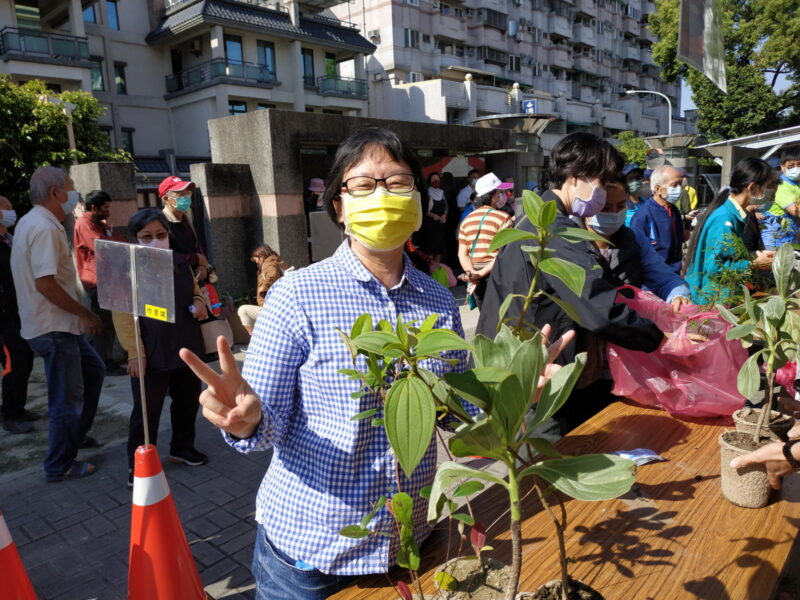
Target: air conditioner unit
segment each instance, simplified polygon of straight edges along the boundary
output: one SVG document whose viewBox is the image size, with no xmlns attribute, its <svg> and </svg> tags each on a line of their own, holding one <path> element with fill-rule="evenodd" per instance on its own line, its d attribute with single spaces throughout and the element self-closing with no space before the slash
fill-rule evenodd
<svg viewBox="0 0 800 600">
<path fill-rule="evenodd" d="M 377 29 L 368 31 L 367 36 L 370 40 L 375 41 L 375 40 L 380 41 L 380 30 Z"/>
</svg>

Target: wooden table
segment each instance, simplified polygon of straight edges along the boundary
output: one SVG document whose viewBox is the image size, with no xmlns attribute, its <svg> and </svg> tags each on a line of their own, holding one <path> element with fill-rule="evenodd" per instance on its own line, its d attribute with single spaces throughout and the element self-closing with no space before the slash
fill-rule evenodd
<svg viewBox="0 0 800 600">
<path fill-rule="evenodd" d="M 650 447 L 669 461 L 640 466 L 634 488 L 622 498 L 599 502 L 566 501 L 569 519 L 566 544 L 568 555 L 576 561 L 570 567 L 570 575 L 591 585 L 609 600 L 771 600 L 781 573 L 794 548 L 800 527 L 800 475 L 787 478 L 782 489 L 765 509 L 742 509 L 727 502 L 721 495 L 719 482 L 720 462 L 717 436 L 724 428 L 720 421 L 682 422 L 663 412 L 617 402 L 561 440 L 558 446 L 566 455 Z M 553 526 L 533 494 L 523 502 L 523 570 L 520 589 L 527 592 L 560 575 Z M 339 600 L 395 600 L 397 596 L 384 575 L 364 577 L 331 598 Z M 448 535 L 446 527 L 433 533 L 423 547 L 423 570 L 426 589 L 433 589 L 429 579 L 446 554 Z M 472 502 L 479 520 L 491 524 L 508 504 L 500 489 L 489 489 Z M 510 541 L 493 537 L 508 528 L 505 518 L 489 532 L 489 544 L 497 549 L 489 555 L 510 563 Z M 409 578 L 402 569 L 394 569 L 390 574 L 393 580 Z"/>
</svg>

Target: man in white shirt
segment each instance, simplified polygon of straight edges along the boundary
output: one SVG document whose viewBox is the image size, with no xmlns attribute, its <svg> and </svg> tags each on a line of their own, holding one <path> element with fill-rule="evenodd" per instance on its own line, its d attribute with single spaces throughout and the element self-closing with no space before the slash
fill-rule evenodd
<svg viewBox="0 0 800 600">
<path fill-rule="evenodd" d="M 460 211 L 463 211 L 470 202 L 471 195 L 475 190 L 475 183 L 479 177 L 479 172 L 474 169 L 469 171 L 467 178 L 467 185 L 458 193 L 456 202 Z"/>
<path fill-rule="evenodd" d="M 70 177 L 62 169 L 46 166 L 36 170 L 30 180 L 30 195 L 33 208 L 17 223 L 11 257 L 11 267 L 15 283 L 21 326 L 21 334 L 35 353 L 43 357 L 48 390 L 49 442 L 44 464 L 47 481 L 54 481 L 91 475 L 96 469 L 92 464 L 75 460 L 79 447 L 97 447 L 102 444 L 87 435 L 94 419 L 105 373 L 104 363 L 83 335 L 82 329 L 96 334 L 102 327 L 101 319 L 79 302 L 76 286 L 77 277 L 62 221 L 75 207 L 79 196 Z"/>
</svg>

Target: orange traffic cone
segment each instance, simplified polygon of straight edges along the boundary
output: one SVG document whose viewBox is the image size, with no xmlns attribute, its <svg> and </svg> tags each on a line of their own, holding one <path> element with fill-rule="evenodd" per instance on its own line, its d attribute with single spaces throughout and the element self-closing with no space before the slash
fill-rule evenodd
<svg viewBox="0 0 800 600">
<path fill-rule="evenodd" d="M 2 512 L 0 510 L 0 581 L 3 587 L 2 598 L 9 600 L 36 600 L 37 598 L 23 565 L 21 559 L 5 522 Z"/>
<path fill-rule="evenodd" d="M 128 600 L 204 600 L 206 595 L 186 539 L 155 445 L 137 447 L 135 455 L 134 478 L 128 589 Z"/>
</svg>

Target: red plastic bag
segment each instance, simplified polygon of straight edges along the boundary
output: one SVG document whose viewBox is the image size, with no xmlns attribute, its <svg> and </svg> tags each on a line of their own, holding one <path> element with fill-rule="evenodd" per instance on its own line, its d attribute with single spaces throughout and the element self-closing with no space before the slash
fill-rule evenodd
<svg viewBox="0 0 800 600">
<path fill-rule="evenodd" d="M 775 378 L 775 382 L 784 388 L 792 396 L 794 396 L 796 391 L 795 387 L 795 383 L 797 372 L 797 363 L 792 361 L 787 363 L 776 371 Z"/>
<path fill-rule="evenodd" d="M 726 334 L 732 326 L 718 315 L 716 310 L 706 311 L 697 306 L 683 306 L 680 314 L 675 314 L 669 305 L 651 293 L 631 286 L 623 287 L 633 293 L 633 299 L 618 294 L 617 302 L 624 303 L 639 315 L 652 321 L 663 331 L 672 335 L 657 351 L 650 353 L 628 350 L 612 344 L 607 344 L 607 359 L 614 383 L 613 394 L 630 399 L 639 404 L 663 409 L 676 416 L 693 417 L 728 416 L 743 406 L 744 399 L 737 390 L 738 372 L 749 355 L 738 340 L 727 341 Z"/>
</svg>

